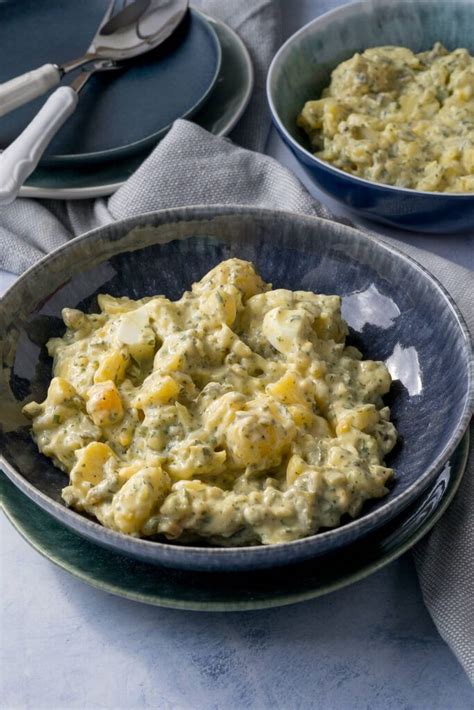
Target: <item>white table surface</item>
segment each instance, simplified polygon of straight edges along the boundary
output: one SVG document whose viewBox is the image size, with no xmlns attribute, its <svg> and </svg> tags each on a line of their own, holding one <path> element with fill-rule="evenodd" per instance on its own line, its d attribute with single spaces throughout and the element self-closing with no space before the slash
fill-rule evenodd
<svg viewBox="0 0 474 710">
<path fill-rule="evenodd" d="M 293 606 L 267 611 L 215 615 L 175 611 L 145 606 L 96 591 L 57 568 L 34 552 L 2 516 L 0 523 L 0 578 L 1 592 L 0 625 L 0 710 L 111 710 L 153 708 L 160 710 L 308 710 L 408 709 L 419 710 L 473 710 L 474 692 L 456 659 L 440 637 L 424 605 L 410 553 L 369 578 L 329 596 Z M 444 238 L 399 233 L 395 236 L 473 269 L 473 235 Z M 325 9 L 328 0 L 283 0 L 288 34 Z M 266 150 L 305 179 L 289 152 L 273 131 Z M 0 293 L 16 278 L 0 272 Z"/>
</svg>

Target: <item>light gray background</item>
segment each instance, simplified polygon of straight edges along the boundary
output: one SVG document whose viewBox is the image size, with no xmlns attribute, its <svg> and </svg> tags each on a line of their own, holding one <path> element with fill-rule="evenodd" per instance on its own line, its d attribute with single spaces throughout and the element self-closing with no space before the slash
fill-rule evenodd
<svg viewBox="0 0 474 710">
<path fill-rule="evenodd" d="M 407 555 L 366 580 L 324 598 L 281 609 L 241 614 L 202 614 L 147 607 L 99 592 L 79 582 L 35 553 L 2 517 L 0 521 L 0 575 L 1 591 L 0 624 L 0 709 L 5 710 L 71 710 L 156 708 L 160 710 L 236 710 L 242 708 L 282 710 L 355 710 L 362 709 L 471 710 L 474 706 L 474 692 L 457 661 L 438 634 L 424 606 L 411 556 Z M 398 237 L 474 269 L 473 235 L 434 238 L 399 233 Z M 288 34 L 321 12 L 322 0 L 283 0 Z M 273 131 L 266 150 L 305 180 L 289 152 Z M 0 291 L 4 290 L 15 278 L 0 271 Z"/>
</svg>

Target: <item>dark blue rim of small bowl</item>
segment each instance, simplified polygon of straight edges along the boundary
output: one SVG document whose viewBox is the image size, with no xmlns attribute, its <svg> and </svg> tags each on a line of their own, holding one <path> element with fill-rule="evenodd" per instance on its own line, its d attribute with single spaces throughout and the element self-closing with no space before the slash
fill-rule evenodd
<svg viewBox="0 0 474 710">
<path fill-rule="evenodd" d="M 327 12 L 310 21 L 287 39 L 276 53 L 270 65 L 267 75 L 266 88 L 267 98 L 274 123 L 280 133 L 296 151 L 300 151 L 318 166 L 322 167 L 338 176 L 346 179 L 354 184 L 373 188 L 374 187 L 415 195 L 454 198 L 458 200 L 474 200 L 474 193 L 461 193 L 417 190 L 368 180 L 351 174 L 333 166 L 332 164 L 322 160 L 309 151 L 290 134 L 281 120 L 273 100 L 272 83 L 274 73 L 278 64 L 284 59 L 284 55 L 293 42 L 295 38 L 308 32 L 309 29 L 318 24 L 332 18 L 344 19 L 345 14 L 352 14 L 355 9 L 367 7 L 368 3 L 363 0 L 358 2 L 351 2 Z"/>
<path fill-rule="evenodd" d="M 49 166 L 68 164 L 81 165 L 88 161 L 109 160 L 115 158 L 121 158 L 137 151 L 153 145 L 169 131 L 174 122 L 170 123 L 158 131 L 136 141 L 119 147 L 90 153 L 70 154 L 61 154 L 49 156 L 40 164 Z M 215 86 L 221 68 L 222 58 L 222 49 L 216 32 L 206 15 L 195 8 L 189 8 L 189 12 L 200 20 L 211 38 L 215 48 L 217 59 L 215 70 L 212 78 L 206 91 L 197 102 L 182 115 L 175 118 L 190 119 L 206 102 Z"/>
<path fill-rule="evenodd" d="M 474 362 L 469 331 L 462 316 L 450 295 L 433 275 L 416 261 L 387 243 L 377 240 L 377 247 L 405 261 L 434 285 L 448 303 L 462 333 L 469 356 L 469 381 L 465 407 L 450 442 L 414 484 L 378 510 L 363 515 L 341 527 L 290 542 L 272 545 L 223 548 L 183 546 L 130 537 L 106 528 L 53 500 L 26 481 L 0 452 L 0 467 L 12 482 L 35 502 L 70 528 L 115 549 L 119 548 L 125 554 L 139 557 L 146 546 L 150 551 L 159 545 L 164 555 L 182 562 L 170 566 L 185 568 L 190 556 L 194 559 L 219 558 L 227 562 L 240 559 L 247 554 L 258 565 L 258 560 L 264 560 L 269 550 L 281 550 L 286 552 L 309 546 L 308 542 L 317 538 L 335 538 L 341 531 L 361 537 L 377 526 L 374 521 L 389 521 L 411 501 L 421 495 L 458 446 L 469 424 L 474 407 Z M 66 252 L 77 250 L 83 241 L 92 240 L 99 234 L 112 230 L 120 230 L 120 236 L 110 242 L 117 242 L 137 227 L 155 228 L 167 223 L 187 220 L 207 222 L 221 216 L 244 215 L 259 217 L 276 213 L 286 217 L 298 219 L 310 231 L 326 221 L 321 218 L 268 209 L 238 205 L 214 206 L 199 205 L 195 206 L 144 213 L 87 232 L 53 251 L 27 270 L 6 292 L 0 300 L 0 314 L 9 294 L 25 281 L 52 267 Z M 356 229 L 344 226 L 344 230 L 351 230 L 355 239 L 374 243 L 373 238 Z M 108 251 L 108 257 L 121 251 L 113 249 Z M 314 556 L 314 552 L 305 557 Z"/>
</svg>

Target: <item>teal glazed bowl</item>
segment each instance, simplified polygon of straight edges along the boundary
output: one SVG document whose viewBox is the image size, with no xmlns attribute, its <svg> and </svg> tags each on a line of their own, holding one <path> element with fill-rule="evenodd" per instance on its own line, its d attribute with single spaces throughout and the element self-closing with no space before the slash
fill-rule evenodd
<svg viewBox="0 0 474 710">
<path fill-rule="evenodd" d="M 344 60 L 369 47 L 385 45 L 402 45 L 416 52 L 428 49 L 437 41 L 441 41 L 449 50 L 464 46 L 474 55 L 474 2 L 470 0 L 377 0 L 377 2 L 355 2 L 322 15 L 302 28 L 285 42 L 274 58 L 269 70 L 267 82 L 267 95 L 274 123 L 279 133 L 301 164 L 315 186 L 359 216 L 399 228 L 421 232 L 441 234 L 466 230 L 474 226 L 474 194 L 460 193 L 427 192 L 376 183 L 348 174 L 313 155 L 307 136 L 296 124 L 297 117 L 306 101 L 319 97 L 322 91 L 329 84 L 331 71 Z"/>
<path fill-rule="evenodd" d="M 468 424 L 472 409 L 473 391 L 469 337 L 460 315 L 444 290 L 422 267 L 397 251 L 350 227 L 317 218 L 249 207 L 184 207 L 142 215 L 101 227 L 71 241 L 44 258 L 23 275 L 0 300 L 0 467 L 17 487 L 60 522 L 85 537 L 117 552 L 152 563 L 192 570 L 221 571 L 270 568 L 325 555 L 365 539 L 414 503 L 435 480 L 459 443 Z M 66 507 L 60 495 L 69 478 L 38 451 L 29 433 L 29 422 L 21 414 L 22 404 L 31 399 L 43 400 L 51 377 L 51 361 L 44 347 L 49 338 L 65 332 L 60 316 L 62 307 L 77 307 L 88 312 L 97 311 L 97 293 L 136 298 L 162 293 L 174 300 L 219 262 L 234 256 L 252 261 L 263 278 L 275 287 L 342 295 L 342 313 L 350 327 L 350 342 L 362 351 L 365 358 L 385 361 L 394 381 L 386 400 L 402 441 L 386 460 L 396 473 L 388 495 L 365 505 L 361 517 L 345 520 L 342 526 L 295 541 L 276 545 L 224 548 L 169 543 L 166 539 L 138 539 L 115 532 Z"/>
</svg>

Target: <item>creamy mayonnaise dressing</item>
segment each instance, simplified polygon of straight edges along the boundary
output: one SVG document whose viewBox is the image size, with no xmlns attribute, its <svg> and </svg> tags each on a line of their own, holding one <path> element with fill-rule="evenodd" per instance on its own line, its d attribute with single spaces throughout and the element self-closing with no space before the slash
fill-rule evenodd
<svg viewBox="0 0 474 710">
<path fill-rule="evenodd" d="M 431 50 L 415 54 L 407 48 L 392 46 L 370 48 L 342 63 L 332 72 L 330 85 L 323 91 L 321 99 L 307 102 L 298 118 L 298 123 L 309 136 L 316 156 L 347 172 L 372 181 L 427 191 L 474 192 L 474 59 L 465 48 L 449 52 L 437 42 Z"/>
<path fill-rule="evenodd" d="M 337 526 L 343 514 L 358 515 L 365 500 L 385 495 L 392 470 L 383 466 L 383 459 L 396 443 L 396 432 L 381 398 L 390 388 L 390 376 L 383 363 L 363 360 L 357 348 L 344 346 L 347 327 L 340 314 L 340 297 L 270 288 L 247 262 L 232 258 L 216 266 L 175 303 L 161 295 L 136 301 L 104 295 L 97 297 L 101 313 L 88 315 L 74 309 L 63 309 L 66 335 L 48 341 L 54 374 L 44 403 L 28 403 L 23 410 L 32 420 L 33 435 L 40 450 L 70 476 L 62 495 L 67 504 L 96 518 L 107 527 L 135 536 L 163 535 L 171 539 L 206 538 L 217 544 L 279 543 L 310 535 L 320 528 Z"/>
</svg>

